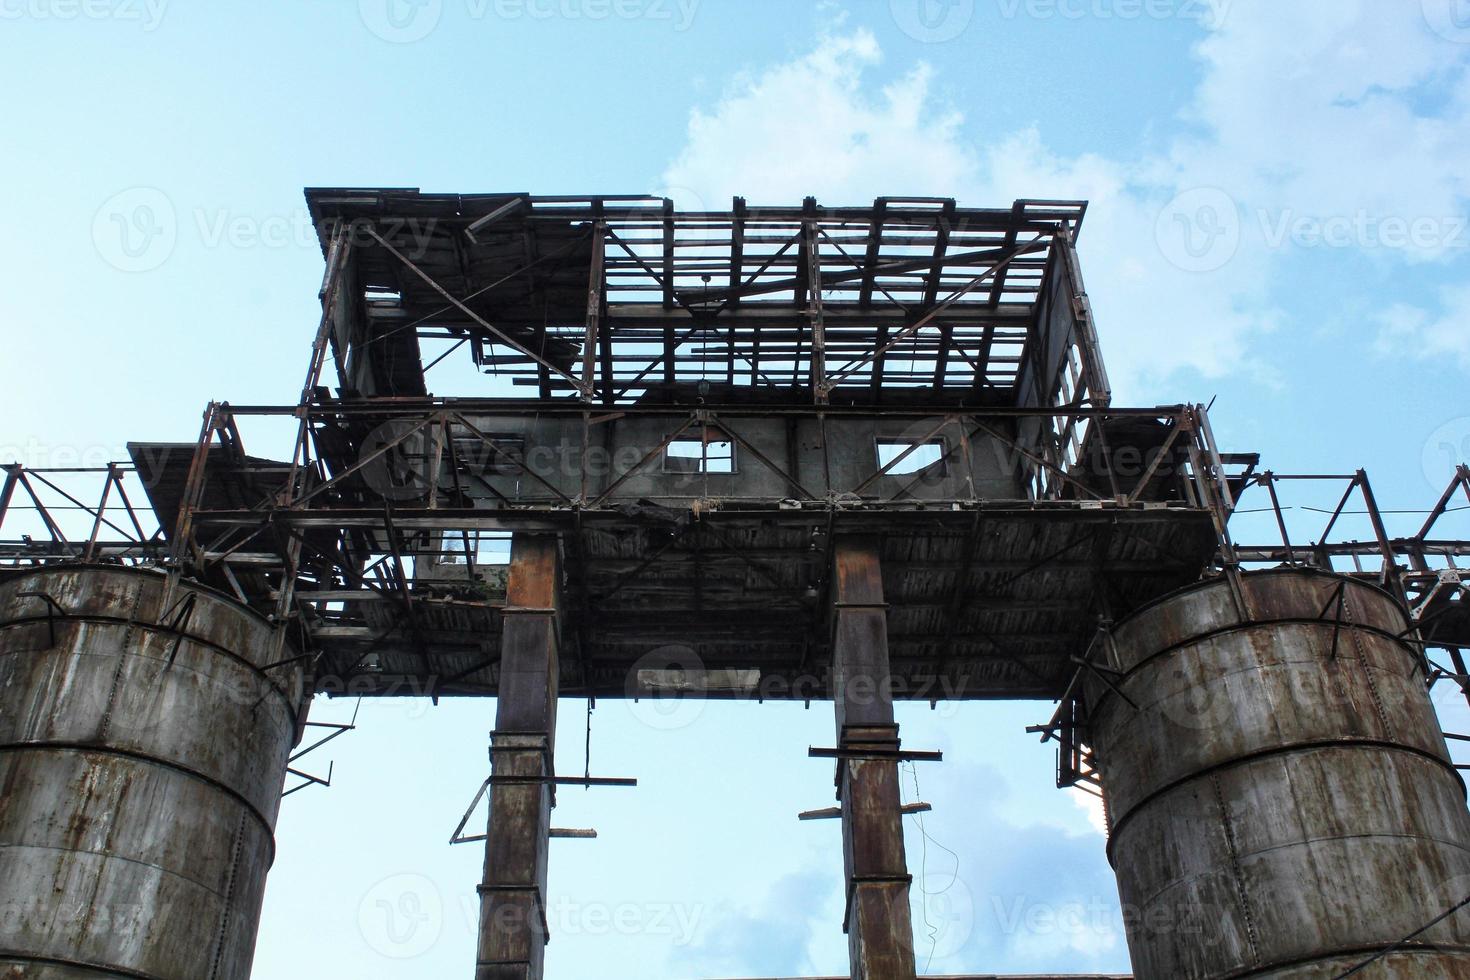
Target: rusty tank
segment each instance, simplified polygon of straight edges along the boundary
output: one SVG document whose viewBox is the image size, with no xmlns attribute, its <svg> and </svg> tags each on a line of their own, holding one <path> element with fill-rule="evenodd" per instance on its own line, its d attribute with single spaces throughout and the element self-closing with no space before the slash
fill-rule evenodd
<svg viewBox="0 0 1470 980">
<path fill-rule="evenodd" d="M 245 980 L 249 975 L 287 761 L 306 707 L 296 667 L 272 667 L 274 629 L 265 619 L 223 595 L 184 581 L 169 590 L 166 576 L 154 571 L 102 566 L 55 566 L 10 574 L 0 583 L 0 976 L 68 980 Z"/>
<path fill-rule="evenodd" d="M 1189 587 L 1135 612 L 1094 649 L 1087 693 L 1089 730 L 1108 804 L 1109 858 L 1115 868 L 1136 980 L 1332 980 L 1370 962 L 1358 976 L 1382 979 L 1470 978 L 1470 908 L 1445 915 L 1470 894 L 1470 812 L 1425 685 L 1422 659 L 1410 643 L 1407 613 L 1391 595 L 1368 582 L 1323 572 L 1286 569 L 1242 574 L 1236 589 L 1224 578 Z"/>
</svg>

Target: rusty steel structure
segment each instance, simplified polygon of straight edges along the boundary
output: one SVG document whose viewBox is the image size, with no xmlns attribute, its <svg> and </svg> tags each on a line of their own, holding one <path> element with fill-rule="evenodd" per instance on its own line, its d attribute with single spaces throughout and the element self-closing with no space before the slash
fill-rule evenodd
<svg viewBox="0 0 1470 980">
<path fill-rule="evenodd" d="M 1138 978 L 1326 978 L 1353 959 L 1468 975 L 1455 896 L 1425 893 L 1428 876 L 1455 871 L 1466 844 L 1464 796 L 1425 691 L 1445 683 L 1470 692 L 1462 650 L 1470 641 L 1460 567 L 1470 543 L 1435 531 L 1470 488 L 1463 465 L 1416 535 L 1392 537 L 1365 473 L 1301 477 L 1260 469 L 1256 455 L 1221 451 L 1203 405 L 1115 406 L 1076 252 L 1085 202 L 1023 200 L 999 209 L 962 208 L 954 200 L 882 198 L 865 207 L 791 206 L 688 213 L 657 197 L 422 194 L 411 189 L 308 189 L 325 259 L 321 309 L 299 400 L 290 406 L 209 404 L 195 444 L 132 443 L 127 460 L 89 471 L 5 466 L 0 496 L 0 588 L 59 574 L 87 593 L 86 578 L 129 575 L 164 590 L 124 640 L 167 635 L 179 599 L 256 626 L 248 642 L 220 644 L 273 684 L 296 674 L 306 695 L 496 697 L 484 832 L 453 835 L 485 844 L 476 980 L 534 980 L 544 975 L 549 844 L 552 814 L 558 785 L 632 785 L 632 778 L 559 775 L 553 733 L 560 698 L 683 696 L 834 702 L 835 742 L 808 755 L 833 761 L 837 807 L 802 815 L 840 819 L 852 980 L 911 980 L 916 974 L 897 766 L 941 757 L 901 742 L 893 702 L 1032 697 L 1058 703 L 1037 734 L 1058 745 L 1058 782 L 1106 796 L 1123 901 L 1145 906 L 1167 892 L 1217 928 L 1209 949 L 1185 948 L 1177 931 L 1129 927 Z M 1320 534 L 1295 534 L 1277 489 L 1299 479 L 1342 481 L 1345 492 Z M 1331 835 L 1398 839 L 1391 873 L 1372 844 L 1344 845 L 1333 859 L 1363 880 L 1350 903 L 1326 895 L 1331 869 L 1300 873 Z M 14 613 L 29 632 L 0 631 L 0 662 L 81 609 L 31 598 Z M 1182 676 L 1227 709 L 1219 726 L 1174 731 Z M 1330 791 L 1288 802 L 1285 786 L 1310 774 L 1374 799 L 1346 816 Z M 1236 541 L 1242 499 L 1264 500 L 1281 540 Z M 274 806 L 291 760 L 282 755 L 310 722 L 298 721 L 269 757 Z M 1341 519 L 1356 498 L 1372 529 L 1368 540 L 1344 540 Z M 78 643 L 47 633 L 47 657 L 77 656 Z M 126 976 L 228 976 L 158 966 Z M 1290 727 L 1262 708 L 1304 704 Z M 1 948 L 30 923 L 0 921 Z M 1395 913 L 1365 925 L 1362 914 L 1392 900 Z M 1377 798 L 1391 769 L 1403 797 Z M 200 821 L 236 811 L 200 801 Z"/>
</svg>

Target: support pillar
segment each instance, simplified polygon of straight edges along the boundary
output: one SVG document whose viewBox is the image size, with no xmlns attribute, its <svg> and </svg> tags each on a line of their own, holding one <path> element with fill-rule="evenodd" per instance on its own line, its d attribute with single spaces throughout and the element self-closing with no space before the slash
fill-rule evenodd
<svg viewBox="0 0 1470 980">
<path fill-rule="evenodd" d="M 852 980 L 914 980 L 916 973 L 909 896 L 911 877 L 906 869 L 897 754 L 900 742 L 894 718 L 878 540 L 870 537 L 842 537 L 835 542 L 833 650 L 833 688 L 839 749 L 844 753 L 837 766 L 838 796 L 841 806 L 846 887 L 844 929 L 848 936 Z"/>
<path fill-rule="evenodd" d="M 513 539 L 502 640 L 496 721 L 491 744 L 492 777 L 488 793 L 490 811 L 483 882 L 479 888 L 481 904 L 476 980 L 541 980 L 545 947 L 549 939 L 545 915 L 550 813 L 554 804 L 553 759 L 558 678 L 558 606 L 560 569 L 555 535 L 517 535 Z"/>
</svg>

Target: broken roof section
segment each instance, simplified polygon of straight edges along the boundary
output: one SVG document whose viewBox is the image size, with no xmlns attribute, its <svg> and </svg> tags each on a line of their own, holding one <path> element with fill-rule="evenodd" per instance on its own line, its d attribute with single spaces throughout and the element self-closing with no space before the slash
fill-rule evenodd
<svg viewBox="0 0 1470 980">
<path fill-rule="evenodd" d="M 326 254 L 337 241 L 344 285 L 329 298 L 338 386 L 345 397 L 422 397 L 431 388 L 424 375 L 449 357 L 465 357 L 486 379 L 478 390 L 436 391 L 458 397 L 572 398 L 607 404 L 708 400 L 729 403 L 1047 407 L 1108 404 L 1107 380 L 1073 246 L 1086 212 L 1086 202 L 1022 200 L 1002 209 L 961 208 L 951 199 L 884 197 L 865 207 L 825 207 L 808 197 L 800 206 L 756 207 L 737 197 L 727 211 L 677 210 L 671 200 L 650 196 L 427 195 L 413 189 L 312 188 L 305 194 Z"/>
</svg>

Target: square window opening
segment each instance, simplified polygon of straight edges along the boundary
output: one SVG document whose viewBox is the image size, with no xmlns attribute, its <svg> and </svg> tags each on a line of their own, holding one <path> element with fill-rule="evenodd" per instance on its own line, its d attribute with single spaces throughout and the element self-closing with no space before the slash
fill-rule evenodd
<svg viewBox="0 0 1470 980">
<path fill-rule="evenodd" d="M 672 473 L 734 474 L 735 469 L 734 445 L 726 433 L 710 428 L 701 435 L 677 438 L 669 443 L 664 452 L 664 471 Z"/>
<path fill-rule="evenodd" d="M 877 461 L 880 468 L 893 464 L 885 473 L 890 476 L 902 476 L 928 471 L 940 476 L 947 475 L 946 450 L 944 441 L 941 437 L 923 443 L 916 440 L 897 438 L 880 438 L 877 442 Z"/>
</svg>

